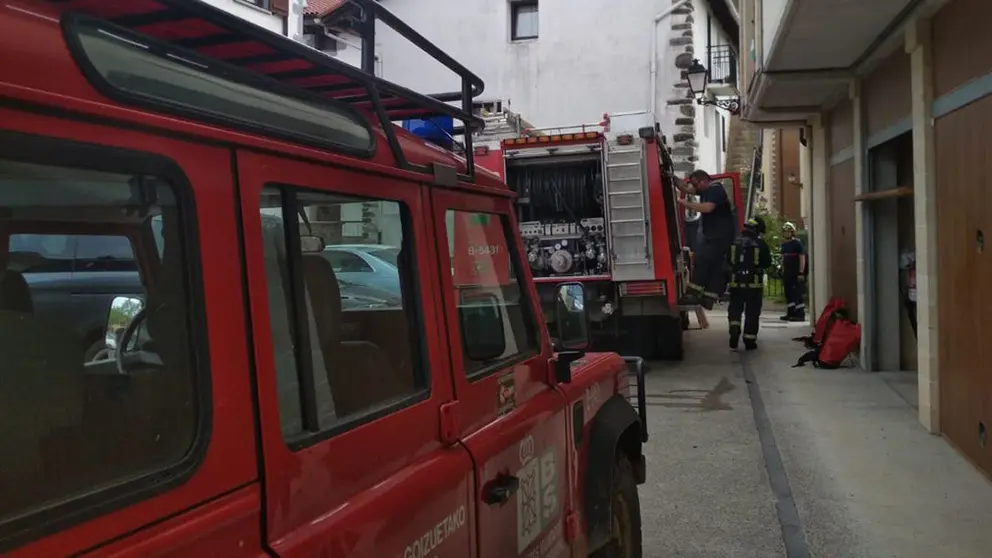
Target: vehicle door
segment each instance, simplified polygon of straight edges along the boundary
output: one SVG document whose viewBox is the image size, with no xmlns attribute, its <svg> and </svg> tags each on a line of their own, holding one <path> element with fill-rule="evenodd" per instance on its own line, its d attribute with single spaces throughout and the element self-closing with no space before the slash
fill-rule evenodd
<svg viewBox="0 0 992 558">
<path fill-rule="evenodd" d="M 742 228 L 744 223 L 746 211 L 742 191 L 739 173 L 725 173 L 710 176 L 714 181 L 722 184 L 727 194 L 738 230 Z"/>
<path fill-rule="evenodd" d="M 470 557 L 473 542 L 471 497 L 474 483 L 470 456 L 460 445 L 441 442 L 439 408 L 453 399 L 444 339 L 435 333 L 442 330 L 436 279 L 429 266 L 417 264 L 435 259 L 427 210 L 418 184 L 273 156 L 244 152 L 237 156 L 256 364 L 261 438 L 264 453 L 266 509 L 265 529 L 269 545 L 280 556 L 345 558 Z M 323 248 L 334 244 L 376 242 L 380 236 L 399 239 L 400 256 L 399 297 L 362 306 L 362 297 L 348 296 Z M 365 215 L 360 227 L 345 226 L 340 216 L 355 213 Z"/>
<path fill-rule="evenodd" d="M 258 476 L 245 328 L 237 246 L 238 242 L 230 152 L 222 148 L 98 121 L 0 107 L 0 239 L 12 230 L 54 241 L 40 248 L 18 242 L 0 248 L 0 356 L 0 409 L 9 420 L 0 421 L 0 554 L 17 557 L 108 555 L 150 556 L 241 555 L 259 552 L 260 497 L 254 483 Z M 73 257 L 66 236 L 124 237 L 142 272 L 137 289 L 106 284 L 102 291 L 112 297 L 108 308 L 95 308 L 105 330 L 118 318 L 135 325 L 132 349 L 119 358 L 86 354 L 83 336 L 72 317 L 35 298 L 18 260 L 44 262 L 46 254 Z M 163 245 L 135 240 L 151 232 L 152 215 L 163 216 Z M 73 290 L 71 281 L 61 283 L 65 295 Z"/>
<path fill-rule="evenodd" d="M 566 454 L 566 421 L 564 400 L 549 378 L 550 341 L 539 320 L 540 310 L 532 296 L 530 276 L 522 261 L 511 198 L 476 195 L 460 191 L 436 190 L 432 192 L 435 233 L 438 240 L 438 263 L 456 400 L 454 411 L 463 442 L 472 456 L 476 471 L 475 505 L 478 509 L 479 557 L 496 558 L 515 556 L 556 556 L 568 553 L 565 537 L 566 511 L 571 508 Z"/>
</svg>

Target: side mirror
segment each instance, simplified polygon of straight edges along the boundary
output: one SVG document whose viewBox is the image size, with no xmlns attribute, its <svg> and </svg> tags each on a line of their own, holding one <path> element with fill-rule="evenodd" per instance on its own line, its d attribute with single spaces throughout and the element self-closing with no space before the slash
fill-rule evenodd
<svg viewBox="0 0 992 558">
<path fill-rule="evenodd" d="M 136 297 L 118 296 L 113 299 L 108 315 L 107 324 L 107 331 L 105 337 L 105 343 L 107 348 L 115 351 L 119 349 L 119 342 L 121 337 L 133 318 L 142 310 L 144 304 L 142 300 Z"/>
<path fill-rule="evenodd" d="M 496 297 L 490 294 L 480 293 L 464 298 L 458 308 L 461 329 L 464 349 L 467 356 L 474 361 L 485 362 L 501 357 L 506 349 L 506 340 L 502 314 L 499 302 Z"/>
<path fill-rule="evenodd" d="M 301 252 L 305 254 L 308 253 L 318 253 L 323 252 L 326 246 L 324 241 L 320 236 L 306 235 L 301 235 L 300 240 L 300 244 Z"/>
<path fill-rule="evenodd" d="M 557 335 L 556 350 L 564 350 L 583 351 L 589 346 L 589 317 L 584 305 L 585 299 L 584 286 L 580 283 L 565 283 L 557 286 L 555 300 Z"/>
<path fill-rule="evenodd" d="M 589 344 L 589 321 L 588 314 L 585 308 L 585 294 L 583 285 L 579 283 L 565 283 L 557 286 L 555 297 L 555 303 L 557 334 L 557 340 L 555 346 L 557 352 L 554 364 L 554 374 L 557 382 L 565 384 L 572 382 L 571 365 L 583 356 L 585 350 Z"/>
</svg>

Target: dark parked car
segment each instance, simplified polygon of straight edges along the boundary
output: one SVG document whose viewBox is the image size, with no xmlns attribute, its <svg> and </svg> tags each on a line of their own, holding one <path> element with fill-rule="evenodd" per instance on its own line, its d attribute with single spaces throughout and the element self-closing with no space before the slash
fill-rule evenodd
<svg viewBox="0 0 992 558">
<path fill-rule="evenodd" d="M 10 236 L 7 268 L 21 273 L 29 286 L 35 313 L 51 315 L 74 329 L 85 349 L 87 361 L 104 347 L 108 314 L 115 297 L 129 295 L 143 297 L 144 291 L 137 270 L 130 241 L 124 236 L 15 234 Z"/>
</svg>

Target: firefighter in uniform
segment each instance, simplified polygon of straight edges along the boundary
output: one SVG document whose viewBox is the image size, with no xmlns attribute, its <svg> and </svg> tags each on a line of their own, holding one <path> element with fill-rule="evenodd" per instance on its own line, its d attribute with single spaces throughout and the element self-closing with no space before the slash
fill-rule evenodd
<svg viewBox="0 0 992 558">
<path fill-rule="evenodd" d="M 697 195 L 700 199 L 699 203 L 681 199 L 677 202 L 689 210 L 700 212 L 701 216 L 701 228 L 698 250 L 695 254 L 691 280 L 687 287 L 687 294 L 678 301 L 679 306 L 691 306 L 700 305 L 709 310 L 725 291 L 726 283 L 726 272 L 724 265 L 729 246 L 733 243 L 737 227 L 728 195 L 722 184 L 704 171 L 696 170 L 691 173 L 686 181 L 675 180 L 676 187 L 687 195 Z"/>
<path fill-rule="evenodd" d="M 763 280 L 766 269 L 771 266 L 771 256 L 769 246 L 760 236 L 764 231 L 764 222 L 757 219 L 749 219 L 745 224 L 742 233 L 730 247 L 727 260 L 731 270 L 729 286 L 730 298 L 728 312 L 730 340 L 730 348 L 737 349 L 742 332 L 741 318 L 744 314 L 743 337 L 745 349 L 752 350 L 757 348 L 756 342 L 764 293 Z"/>
<path fill-rule="evenodd" d="M 783 288 L 787 304 L 787 313 L 779 319 L 786 321 L 805 321 L 805 311 L 804 296 L 807 258 L 802 241 L 796 238 L 796 226 L 790 222 L 786 222 L 782 228 L 783 239 L 780 248 L 782 260 L 782 278 Z"/>
</svg>

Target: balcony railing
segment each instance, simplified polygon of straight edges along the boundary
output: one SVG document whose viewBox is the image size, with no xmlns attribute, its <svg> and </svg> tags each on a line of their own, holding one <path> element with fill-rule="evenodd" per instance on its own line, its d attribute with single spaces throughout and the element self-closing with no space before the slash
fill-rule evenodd
<svg viewBox="0 0 992 558">
<path fill-rule="evenodd" d="M 724 84 L 737 86 L 738 61 L 736 52 L 732 49 L 730 45 L 717 45 L 708 47 L 706 65 L 710 72 L 709 81 L 714 84 Z"/>
</svg>

